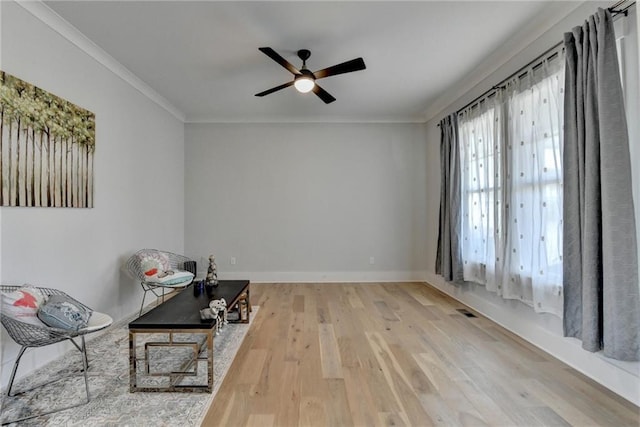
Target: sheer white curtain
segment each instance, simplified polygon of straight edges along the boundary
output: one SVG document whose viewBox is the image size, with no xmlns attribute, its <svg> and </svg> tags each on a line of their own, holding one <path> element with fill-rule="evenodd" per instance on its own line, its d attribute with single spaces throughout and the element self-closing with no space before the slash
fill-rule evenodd
<svg viewBox="0 0 640 427">
<path fill-rule="evenodd" d="M 501 219 L 500 202 L 502 195 L 501 173 L 502 169 L 501 155 L 502 151 L 502 111 L 496 97 L 483 99 L 480 103 L 461 112 L 459 119 L 461 184 L 461 206 L 462 226 L 461 239 L 464 280 L 483 284 L 491 291 L 498 292 L 501 279 L 500 254 L 502 250 L 502 240 L 499 232 Z"/>
<path fill-rule="evenodd" d="M 562 140 L 564 61 L 559 49 L 556 56 L 508 81 L 494 98 L 485 99 L 480 104 L 462 112 L 459 123 L 460 129 L 462 200 L 462 249 L 465 280 L 484 284 L 486 288 L 508 299 L 517 299 L 531 306 L 537 311 L 562 315 Z"/>
</svg>

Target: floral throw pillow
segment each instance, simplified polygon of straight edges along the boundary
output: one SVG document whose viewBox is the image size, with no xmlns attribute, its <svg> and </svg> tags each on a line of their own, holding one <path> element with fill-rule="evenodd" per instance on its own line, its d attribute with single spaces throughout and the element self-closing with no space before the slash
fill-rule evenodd
<svg viewBox="0 0 640 427">
<path fill-rule="evenodd" d="M 166 254 L 156 251 L 146 251 L 138 254 L 140 264 L 146 280 L 149 281 L 159 275 L 162 276 L 163 272 L 170 270 L 170 265 L 168 256 Z"/>
<path fill-rule="evenodd" d="M 158 284 L 165 286 L 172 286 L 185 285 L 191 282 L 195 276 L 191 272 L 174 269 L 171 268 L 167 254 L 155 251 L 143 251 L 139 255 L 141 270 L 143 270 L 145 282 Z"/>
<path fill-rule="evenodd" d="M 36 288 L 32 286 L 23 286 L 16 291 L 2 293 L 1 298 L 2 302 L 1 307 L 3 314 L 20 321 L 34 325 L 43 326 L 42 322 L 38 319 L 37 314 L 38 310 L 45 300 L 45 296 Z"/>
</svg>

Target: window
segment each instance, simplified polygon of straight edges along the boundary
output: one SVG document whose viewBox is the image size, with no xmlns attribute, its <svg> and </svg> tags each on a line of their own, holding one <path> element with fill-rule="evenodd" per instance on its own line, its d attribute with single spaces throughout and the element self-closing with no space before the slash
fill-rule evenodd
<svg viewBox="0 0 640 427">
<path fill-rule="evenodd" d="M 507 299 L 518 299 L 530 305 L 538 312 L 547 312 L 562 316 L 563 246 L 563 191 L 562 172 L 564 85 L 564 50 L 560 45 L 546 59 L 511 79 L 493 93 L 460 112 L 458 118 L 460 165 L 460 201 L 461 227 L 460 240 L 464 280 L 476 282 Z M 636 118 L 640 113 L 640 93 L 636 5 L 629 8 L 627 19 L 616 19 L 615 26 L 629 132 L 633 184 L 640 181 L 640 123 Z M 636 223 L 640 225 L 640 186 L 633 185 L 636 213 Z"/>
<path fill-rule="evenodd" d="M 462 249 L 464 278 L 484 285 L 505 298 L 521 300 L 540 312 L 562 313 L 562 180 L 561 160 L 563 99 L 562 92 L 564 60 L 560 48 L 551 59 L 544 61 L 540 66 L 528 69 L 526 74 L 511 80 L 495 95 L 462 112 L 459 121 L 462 200 Z"/>
<path fill-rule="evenodd" d="M 499 123 L 500 110 L 495 99 L 488 99 L 476 108 L 463 112 L 459 124 L 459 129 L 461 144 L 461 178 L 463 192 L 461 202 L 463 223 L 462 240 L 462 248 L 465 280 L 486 284 L 486 268 L 489 261 L 495 258 L 496 245 L 500 246 L 500 240 L 496 232 L 500 227 L 501 215 L 496 215 L 499 199 L 500 187 L 499 183 L 500 169 L 501 145 L 498 140 L 499 136 L 496 123 Z"/>
</svg>

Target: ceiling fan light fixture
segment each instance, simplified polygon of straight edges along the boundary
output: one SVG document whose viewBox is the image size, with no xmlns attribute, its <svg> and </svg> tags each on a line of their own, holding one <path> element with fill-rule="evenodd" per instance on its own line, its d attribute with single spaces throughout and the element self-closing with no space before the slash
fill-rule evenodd
<svg viewBox="0 0 640 427">
<path fill-rule="evenodd" d="M 254 95 L 258 97 L 262 97 L 289 87 L 293 86 L 301 93 L 307 93 L 311 91 L 326 104 L 330 104 L 337 99 L 320 86 L 315 83 L 316 80 L 345 73 L 349 73 L 366 69 L 363 58 L 358 58 L 316 71 L 312 73 L 306 66 L 306 60 L 309 59 L 311 52 L 305 49 L 299 50 L 298 55 L 302 62 L 302 68 L 298 69 L 289 62 L 270 47 L 260 47 L 259 50 L 294 75 L 294 79 L 280 85 Z"/>
<path fill-rule="evenodd" d="M 314 87 L 315 85 L 314 79 L 310 78 L 312 77 L 302 75 L 296 78 L 294 84 L 295 88 L 301 93 L 307 93 L 311 91 Z"/>
</svg>

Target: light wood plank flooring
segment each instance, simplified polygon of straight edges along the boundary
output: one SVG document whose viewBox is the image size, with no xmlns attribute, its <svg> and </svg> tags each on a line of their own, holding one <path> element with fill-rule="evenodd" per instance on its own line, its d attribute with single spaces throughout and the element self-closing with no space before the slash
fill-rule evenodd
<svg viewBox="0 0 640 427">
<path fill-rule="evenodd" d="M 640 420 L 638 408 L 480 315 L 470 319 L 456 310 L 464 306 L 428 285 L 416 283 L 386 283 L 379 284 L 251 284 L 252 302 L 261 308 L 204 421 L 204 426 L 391 426 L 414 425 L 478 426 L 487 425 L 508 426 L 573 425 L 639 426 Z"/>
</svg>

